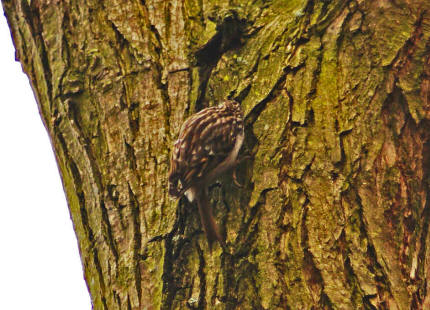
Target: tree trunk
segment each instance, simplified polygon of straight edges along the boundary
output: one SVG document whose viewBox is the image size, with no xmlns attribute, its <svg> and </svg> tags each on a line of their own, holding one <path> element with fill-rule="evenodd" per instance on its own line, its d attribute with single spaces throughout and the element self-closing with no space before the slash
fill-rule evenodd
<svg viewBox="0 0 430 310">
<path fill-rule="evenodd" d="M 285 1 L 194 1 L 94 1 L 2 0 L 21 64 L 30 80 L 44 122 L 52 141 L 77 236 L 86 279 L 95 309 L 430 309 L 430 145 L 430 4 L 429 0 Z M 229 251 L 217 247 L 210 253 L 202 230 L 196 204 L 168 199 L 167 179 L 170 151 L 183 121 L 189 115 L 228 97 L 241 101 L 246 117 L 245 148 L 254 155 L 238 167 L 238 179 L 245 187 L 235 187 L 229 174 L 210 188 L 210 202 Z"/>
</svg>

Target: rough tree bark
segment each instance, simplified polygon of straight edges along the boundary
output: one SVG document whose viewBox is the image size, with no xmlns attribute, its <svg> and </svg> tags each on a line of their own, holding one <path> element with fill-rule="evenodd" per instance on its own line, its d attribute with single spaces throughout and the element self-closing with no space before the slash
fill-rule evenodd
<svg viewBox="0 0 430 310">
<path fill-rule="evenodd" d="M 20 61 L 29 78 L 45 125 L 52 140 L 77 236 L 87 284 L 96 309 L 430 309 L 430 196 L 430 4 L 429 0 L 285 1 L 200 1 L 196 0 L 146 1 L 102 1 L 2 0 Z M 245 188 L 234 187 L 230 175 L 211 187 L 211 203 L 230 250 L 223 253 L 219 247 L 210 255 L 199 221 L 197 208 L 183 199 L 177 202 L 168 199 L 167 178 L 169 152 L 183 120 L 190 114 L 229 96 L 241 101 L 246 114 L 246 147 L 255 155 L 239 167 L 238 177 Z"/>
</svg>

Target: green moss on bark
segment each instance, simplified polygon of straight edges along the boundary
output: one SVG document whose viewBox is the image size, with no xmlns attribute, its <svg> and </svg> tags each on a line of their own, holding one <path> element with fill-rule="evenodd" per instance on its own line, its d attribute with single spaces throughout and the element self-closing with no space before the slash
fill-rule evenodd
<svg viewBox="0 0 430 310">
<path fill-rule="evenodd" d="M 428 282 L 428 205 L 428 132 L 430 8 L 425 0 L 416 3 L 379 1 L 335 2 L 295 1 L 248 2 L 238 1 L 171 1 L 62 3 L 54 6 L 40 1 L 23 2 L 3 1 L 20 61 L 31 82 L 44 121 L 54 146 L 79 244 L 86 279 L 95 309 L 407 309 L 430 306 Z M 229 97 L 240 100 L 246 114 L 246 148 L 253 156 L 238 167 L 238 177 L 245 187 L 237 189 L 228 175 L 210 189 L 211 204 L 229 248 L 224 252 L 218 247 L 210 254 L 201 229 L 195 205 L 167 198 L 168 153 L 184 119 L 197 110 Z"/>
</svg>

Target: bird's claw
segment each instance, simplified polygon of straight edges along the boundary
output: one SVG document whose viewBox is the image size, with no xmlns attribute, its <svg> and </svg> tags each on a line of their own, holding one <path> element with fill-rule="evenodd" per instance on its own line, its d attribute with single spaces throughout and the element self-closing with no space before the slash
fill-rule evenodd
<svg viewBox="0 0 430 310">
<path fill-rule="evenodd" d="M 243 189 L 244 185 L 239 183 L 237 180 L 236 170 L 237 166 L 241 164 L 243 162 L 247 160 L 252 158 L 253 157 L 249 154 L 246 154 L 246 155 L 236 161 L 235 166 L 235 168 L 233 172 L 233 181 L 236 186 Z"/>
<path fill-rule="evenodd" d="M 235 185 L 239 188 L 243 188 L 244 186 L 237 181 L 236 170 L 237 169 L 234 169 L 233 174 L 233 181 Z"/>
</svg>

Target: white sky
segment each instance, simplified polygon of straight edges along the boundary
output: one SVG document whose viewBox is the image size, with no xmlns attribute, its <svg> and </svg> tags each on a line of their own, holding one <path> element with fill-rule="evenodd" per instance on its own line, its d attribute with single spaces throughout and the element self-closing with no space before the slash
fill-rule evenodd
<svg viewBox="0 0 430 310">
<path fill-rule="evenodd" d="M 35 100 L 27 78 L 23 73 L 20 64 L 14 59 L 14 49 L 2 7 L 0 4 L 0 180 L 0 309 L 9 310 L 91 310 L 91 305 L 89 295 L 84 280 L 77 244 L 56 163 L 47 133 L 40 118 Z"/>
</svg>

